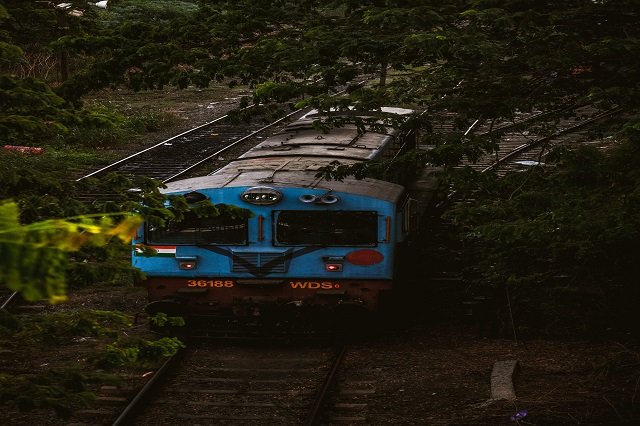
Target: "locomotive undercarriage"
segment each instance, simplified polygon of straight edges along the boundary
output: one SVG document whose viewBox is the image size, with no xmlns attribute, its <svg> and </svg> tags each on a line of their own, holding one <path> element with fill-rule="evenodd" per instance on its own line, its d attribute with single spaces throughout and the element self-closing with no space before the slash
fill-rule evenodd
<svg viewBox="0 0 640 426">
<path fill-rule="evenodd" d="M 281 280 L 187 280 L 180 278 L 166 278 L 150 277 L 141 284 L 148 288 L 149 300 L 146 310 L 151 315 L 161 312 L 176 316 L 205 316 L 240 319 L 250 321 L 280 321 L 303 318 L 340 317 L 354 315 L 367 315 L 379 310 L 381 297 L 391 290 L 391 280 L 351 280 L 329 281 Z M 190 282 L 197 284 L 192 287 L 188 286 Z M 256 296 L 256 290 L 260 291 L 260 296 Z M 213 287 L 208 286 L 213 282 Z"/>
</svg>

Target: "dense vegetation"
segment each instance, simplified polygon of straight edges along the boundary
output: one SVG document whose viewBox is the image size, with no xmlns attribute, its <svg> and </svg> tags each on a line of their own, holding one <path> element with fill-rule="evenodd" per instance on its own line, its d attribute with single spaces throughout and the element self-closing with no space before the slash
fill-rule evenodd
<svg viewBox="0 0 640 426">
<path fill-rule="evenodd" d="M 32 298 L 62 299 L 67 291 L 62 271 L 73 286 L 132 281 L 125 254 L 128 248 L 116 239 L 80 249 L 70 258 L 64 250 L 79 248 L 88 230 L 124 236 L 132 222 L 94 221 L 96 217 L 139 209 L 142 195 L 148 208 L 140 213 L 162 219 L 180 212 L 165 210 L 156 182 L 112 176 L 106 181 L 75 182 L 72 177 L 107 161 L 102 151 L 172 122 L 162 111 L 122 112 L 107 104 L 86 101 L 98 91 L 125 87 L 135 90 L 202 87 L 221 82 L 253 88 L 256 103 L 286 102 L 321 107 L 355 105 L 366 108 L 397 104 L 426 111 L 409 124 L 420 128 L 425 143 L 436 146 L 427 156 L 407 157 L 395 167 L 404 173 L 427 161 L 444 166 L 450 183 L 460 196 L 471 193 L 476 201 L 445 213 L 456 226 L 471 292 L 499 299 L 494 313 L 517 331 L 602 335 L 607 330 L 627 332 L 640 324 L 635 303 L 639 295 L 640 233 L 640 0 L 458 0 L 446 2 L 429 0 L 314 1 L 262 0 L 112 0 L 105 11 L 77 1 L 69 10 L 58 9 L 51 3 L 22 0 L 4 0 L 0 5 L 0 144 L 47 148 L 41 156 L 0 150 L 0 280 Z M 622 106 L 625 115 L 599 131 L 616 142 L 606 152 L 588 148 L 553 153 L 543 166 L 499 179 L 494 175 L 452 170 L 452 166 L 494 148 L 494 141 L 477 137 L 462 143 L 462 133 L 476 118 L 492 123 L 535 109 L 551 111 L 586 103 Z M 47 344 L 71 344 L 87 336 L 96 340 L 99 354 L 82 365 L 89 369 L 141 364 L 169 355 L 181 346 L 176 340 L 146 341 L 125 336 L 131 319 L 118 312 L 90 311 L 19 319 L 0 311 L 0 338 L 4 344 L 46 352 Z M 0 375 L 0 399 L 22 408 L 52 407 L 62 415 L 90 401 L 95 383 L 106 383 L 114 378 L 72 369 L 37 375 Z M 89 205 L 78 202 L 78 195 L 100 186 L 97 192 L 112 193 L 119 202 Z M 443 112 L 456 113 L 457 128 L 443 135 L 434 130 Z M 376 168 L 358 170 L 335 169 L 334 173 L 376 173 Z M 328 97 L 337 87 L 348 89 L 341 97 Z M 355 84 L 366 75 L 375 81 L 363 87 Z M 140 195 L 126 192 L 131 186 L 144 189 Z"/>
<path fill-rule="evenodd" d="M 208 85 L 220 81 L 253 87 L 256 102 L 288 101 L 324 107 L 352 104 L 372 108 L 385 104 L 412 106 L 427 112 L 412 124 L 421 127 L 426 142 L 436 145 L 427 160 L 447 167 L 493 147 L 491 140 L 476 139 L 461 145 L 460 133 L 477 117 L 490 122 L 535 108 L 550 111 L 576 104 L 620 105 L 626 111 L 624 120 L 603 131 L 617 139 L 617 148 L 607 153 L 585 150 L 557 153 L 553 165 L 499 180 L 467 174 L 451 179 L 462 188 L 473 186 L 478 205 L 452 212 L 471 259 L 469 275 L 480 288 L 511 288 L 515 303 L 527 300 L 536 320 L 526 320 L 530 327 L 546 328 L 557 321 L 590 328 L 604 324 L 629 324 L 633 317 L 626 301 L 637 294 L 633 279 L 637 274 L 638 248 L 632 243 L 638 236 L 638 161 L 638 104 L 640 85 L 640 2 L 633 0 L 573 0 L 562 2 L 521 0 L 388 1 L 149 1 L 135 0 L 114 2 L 105 10 L 78 4 L 82 16 L 24 0 L 7 0 L 0 8 L 0 137 L 5 145 L 49 146 L 58 158 L 83 156 L 96 146 L 107 146 L 117 139 L 114 134 L 153 127 L 154 117 L 128 117 L 108 108 L 83 105 L 83 99 L 95 90 L 124 86 L 137 90 Z M 24 222 L 87 213 L 73 199 L 75 184 L 55 177 L 66 165 L 48 158 L 46 171 L 40 160 L 1 153 L 5 183 L 0 197 L 17 200 Z M 438 134 L 432 128 L 444 111 L 456 113 L 459 133 Z M 365 74 L 376 76 L 376 83 L 365 87 L 349 86 L 348 95 L 327 97 L 335 87 L 349 85 Z M 111 210 L 131 208 L 126 203 Z"/>
</svg>

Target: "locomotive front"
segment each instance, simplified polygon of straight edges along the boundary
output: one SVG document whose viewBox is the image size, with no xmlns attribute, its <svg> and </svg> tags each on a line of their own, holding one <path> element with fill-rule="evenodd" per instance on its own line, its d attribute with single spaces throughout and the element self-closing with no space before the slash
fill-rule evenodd
<svg viewBox="0 0 640 426">
<path fill-rule="evenodd" d="M 252 212 L 247 216 L 202 218 L 188 214 L 181 222 L 161 227 L 147 225 L 134 244 L 133 264 L 144 272 L 151 302 L 175 312 L 217 311 L 230 312 L 237 316 L 255 316 L 274 305 L 291 304 L 300 308 L 322 305 L 339 306 L 354 305 L 376 311 L 381 293 L 392 288 L 394 249 L 399 233 L 395 200 L 318 188 L 267 186 L 209 188 L 201 186 L 202 177 L 172 184 L 178 191 L 171 194 L 193 196 L 195 191 L 180 191 L 182 185 L 196 184 L 198 193 L 215 204 L 221 203 L 246 208 Z M 401 195 L 401 188 L 392 188 L 387 193 Z M 368 189 L 380 189 L 378 184 Z"/>
<path fill-rule="evenodd" d="M 317 177 L 317 171 L 338 157 L 348 163 L 370 158 L 396 139 L 388 134 L 373 133 L 366 139 L 355 128 L 336 130 L 337 138 L 317 137 L 317 130 L 299 125 L 275 138 L 269 139 L 240 158 L 211 175 L 169 183 L 164 191 L 168 195 L 183 195 L 188 200 L 205 200 L 212 204 L 240 207 L 250 214 L 201 217 L 188 211 L 183 220 L 160 227 L 147 224 L 139 230 L 132 253 L 133 265 L 141 270 L 146 277 L 142 284 L 149 290 L 149 312 L 228 314 L 237 317 L 255 317 L 282 310 L 317 310 L 330 311 L 355 308 L 372 312 L 378 309 L 383 294 L 392 288 L 396 248 L 405 238 L 408 231 L 405 190 L 401 185 L 380 180 L 347 178 L 342 181 L 327 180 Z M 348 154 L 350 148 L 357 154 Z"/>
</svg>

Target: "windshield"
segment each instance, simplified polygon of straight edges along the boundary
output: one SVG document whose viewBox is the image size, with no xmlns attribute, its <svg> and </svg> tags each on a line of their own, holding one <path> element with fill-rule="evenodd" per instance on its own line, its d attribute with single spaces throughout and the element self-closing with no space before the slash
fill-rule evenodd
<svg viewBox="0 0 640 426">
<path fill-rule="evenodd" d="M 282 211 L 277 215 L 276 228 L 276 239 L 279 244 L 286 245 L 366 246 L 374 246 L 377 242 L 377 213 L 366 211 Z"/>
<path fill-rule="evenodd" d="M 153 244 L 190 245 L 231 244 L 236 245 L 245 245 L 247 242 L 247 218 L 233 218 L 224 216 L 216 217 L 198 218 L 193 212 L 187 212 L 183 221 L 179 222 L 168 222 L 166 226 L 162 227 L 158 227 L 150 225 L 147 228 L 147 242 Z"/>
</svg>

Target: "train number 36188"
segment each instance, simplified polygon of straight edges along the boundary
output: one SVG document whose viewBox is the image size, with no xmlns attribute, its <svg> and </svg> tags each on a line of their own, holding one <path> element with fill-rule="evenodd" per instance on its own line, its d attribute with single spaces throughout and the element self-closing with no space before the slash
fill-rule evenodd
<svg viewBox="0 0 640 426">
<path fill-rule="evenodd" d="M 187 287 L 210 287 L 221 288 L 228 287 L 226 288 L 234 287 L 234 282 L 230 280 L 187 280 Z"/>
</svg>

